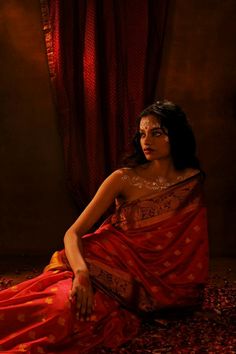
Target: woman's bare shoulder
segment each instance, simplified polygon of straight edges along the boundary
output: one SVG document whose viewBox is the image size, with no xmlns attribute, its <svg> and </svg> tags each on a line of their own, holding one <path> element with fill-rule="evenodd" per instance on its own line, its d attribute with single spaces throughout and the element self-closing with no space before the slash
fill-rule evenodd
<svg viewBox="0 0 236 354">
<path fill-rule="evenodd" d="M 149 164 L 145 163 L 147 164 L 142 164 L 132 167 L 123 167 L 116 171 L 120 171 L 120 173 L 124 175 L 124 174 L 133 175 L 140 174 L 138 173 L 144 171 L 148 170 Z"/>
<path fill-rule="evenodd" d="M 112 173 L 116 176 L 117 180 L 117 182 L 121 187 L 122 194 L 124 194 L 127 198 L 127 195 L 126 194 L 130 192 L 130 188 L 131 184 L 129 183 L 134 179 L 132 178 L 137 178 L 137 175 L 135 171 L 135 168 L 131 167 L 123 167 L 119 169 L 118 169 Z"/>
<path fill-rule="evenodd" d="M 123 167 L 119 169 L 118 169 L 115 171 L 114 172 L 115 174 L 120 176 L 121 177 L 126 175 L 130 175 L 129 176 L 133 174 L 134 173 L 134 169 L 131 167 Z"/>
<path fill-rule="evenodd" d="M 123 188 L 127 179 L 132 177 L 134 175 L 133 168 L 123 167 L 114 171 L 107 177 L 106 181 L 110 181 L 109 182 L 117 187 L 119 186 L 119 187 Z"/>
</svg>

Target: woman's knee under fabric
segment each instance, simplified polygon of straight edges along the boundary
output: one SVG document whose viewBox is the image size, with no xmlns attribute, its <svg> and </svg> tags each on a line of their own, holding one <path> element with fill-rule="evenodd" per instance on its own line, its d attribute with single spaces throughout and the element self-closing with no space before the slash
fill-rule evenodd
<svg viewBox="0 0 236 354">
<path fill-rule="evenodd" d="M 69 297 L 69 292 L 71 288 L 72 278 L 68 271 L 68 274 L 47 274 L 37 277 L 31 281 L 19 284 L 19 290 L 16 286 L 8 290 L 9 300 L 4 295 L 2 300 L 0 292 L 0 313 L 2 320 L 0 324 L 0 344 L 3 349 L 7 349 L 12 348 L 23 343 L 27 343 L 36 341 L 52 343 L 62 339 L 71 332 L 73 318 L 73 314 Z"/>
<path fill-rule="evenodd" d="M 71 302 L 69 299 L 69 293 L 71 289 L 73 274 L 70 272 L 55 273 L 47 272 L 31 281 L 20 284 L 18 293 L 16 287 L 9 291 L 16 293 L 7 300 L 6 296 L 2 302 L 0 297 L 1 306 L 0 310 L 4 319 L 4 325 L 0 333 L 0 350 L 19 353 L 19 352 L 28 350 L 33 353 L 43 349 L 47 350 L 60 347 L 64 345 L 71 347 L 76 346 L 76 350 L 83 352 L 99 345 L 104 345 L 108 347 L 116 347 L 134 336 L 137 332 L 139 325 L 139 321 L 136 316 L 121 308 L 119 304 L 113 299 L 98 290 L 95 290 L 94 299 L 94 311 L 92 317 L 92 321 L 80 321 L 76 319 L 76 301 Z"/>
</svg>

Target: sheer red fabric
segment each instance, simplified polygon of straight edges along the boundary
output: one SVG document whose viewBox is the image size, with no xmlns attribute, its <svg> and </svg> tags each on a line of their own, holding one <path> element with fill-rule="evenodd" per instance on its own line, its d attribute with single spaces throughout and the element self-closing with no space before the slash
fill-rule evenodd
<svg viewBox="0 0 236 354">
<path fill-rule="evenodd" d="M 160 64 L 168 5 L 168 1 L 136 0 L 87 0 L 73 1 L 41 0 L 42 15 L 47 48 L 49 67 L 55 93 L 56 103 L 58 110 L 60 130 L 63 143 L 68 185 L 80 209 L 84 208 L 106 175 L 116 168 L 121 154 L 128 145 L 132 133 L 130 129 L 134 124 L 137 116 L 144 106 L 154 102 Z"/>
<path fill-rule="evenodd" d="M 83 237 L 84 255 L 89 268 L 95 292 L 95 307 L 91 321 L 83 322 L 76 320 L 76 309 L 74 303 L 69 302 L 68 296 L 73 276 L 64 251 L 56 252 L 42 275 L 0 292 L 0 351 L 8 353 L 18 353 L 22 352 L 33 353 L 91 353 L 101 346 L 113 348 L 118 346 L 135 336 L 138 332 L 141 317 L 158 316 L 163 309 L 193 308 L 200 305 L 202 300 L 202 290 L 208 276 L 208 246 L 206 212 L 202 198 L 202 186 L 200 174 L 177 184 L 160 193 L 117 206 L 116 212 L 112 215 L 94 232 Z"/>
</svg>

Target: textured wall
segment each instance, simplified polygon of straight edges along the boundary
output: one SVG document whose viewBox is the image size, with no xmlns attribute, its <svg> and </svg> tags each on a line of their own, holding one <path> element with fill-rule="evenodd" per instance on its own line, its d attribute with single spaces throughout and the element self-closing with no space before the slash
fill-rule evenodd
<svg viewBox="0 0 236 354">
<path fill-rule="evenodd" d="M 0 228 L 0 253 L 45 253 L 62 246 L 62 240 L 64 232 L 74 217 L 73 205 L 69 198 L 66 190 L 61 143 L 57 128 L 57 121 L 51 95 L 40 15 L 39 0 L 9 0 L 0 2 L 0 75 L 1 79 L 0 92 L 0 158 L 1 162 L 0 185 Z"/>
<path fill-rule="evenodd" d="M 160 78 L 158 82 L 158 96 L 169 98 L 183 106 L 193 124 L 199 148 L 199 155 L 207 175 L 206 194 L 209 211 L 209 224 L 211 249 L 213 255 L 236 255 L 235 243 L 236 229 L 236 189 L 235 185 L 236 175 L 236 123 L 236 40 L 236 0 L 230 0 L 175 0 L 171 0 Z"/>
</svg>

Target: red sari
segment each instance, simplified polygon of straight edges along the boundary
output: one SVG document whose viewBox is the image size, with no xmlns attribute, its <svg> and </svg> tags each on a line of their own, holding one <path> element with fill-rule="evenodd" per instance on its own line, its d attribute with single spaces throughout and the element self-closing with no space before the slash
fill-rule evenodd
<svg viewBox="0 0 236 354">
<path fill-rule="evenodd" d="M 199 174 L 168 188 L 160 193 L 154 193 L 150 196 L 117 206 L 116 211 L 93 233 L 83 236 L 84 256 L 89 268 L 95 292 L 95 305 L 91 322 L 77 321 L 75 304 L 69 302 L 68 295 L 72 284 L 73 274 L 66 258 L 64 251 L 56 252 L 43 273 L 39 276 L 0 292 L 0 353 L 65 353 L 72 354 L 96 352 L 99 346 L 114 348 L 133 338 L 138 332 L 140 324 L 140 316 L 158 314 L 161 310 L 195 306 L 201 303 L 202 288 L 206 282 L 208 275 L 208 246 L 206 212 L 202 198 L 202 188 L 201 175 Z"/>
</svg>

